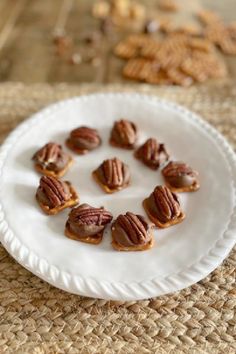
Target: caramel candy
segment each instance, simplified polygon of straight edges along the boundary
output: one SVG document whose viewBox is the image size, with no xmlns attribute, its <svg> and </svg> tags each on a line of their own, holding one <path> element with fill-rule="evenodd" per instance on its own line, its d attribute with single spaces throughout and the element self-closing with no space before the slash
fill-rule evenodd
<svg viewBox="0 0 236 354">
<path fill-rule="evenodd" d="M 111 132 L 110 143 L 111 145 L 127 149 L 133 149 L 135 144 L 137 140 L 137 129 L 136 125 L 132 122 L 124 119 L 115 122 Z"/>
<path fill-rule="evenodd" d="M 70 149 L 78 154 L 85 154 L 90 151 L 96 149 L 101 143 L 101 139 L 97 130 L 96 129 L 88 128 L 90 127 L 81 126 L 71 131 L 69 138 L 66 140 L 66 144 Z"/>
<path fill-rule="evenodd" d="M 166 151 L 164 144 L 159 144 L 156 139 L 152 138 L 149 138 L 146 142 L 135 151 L 135 157 L 144 163 L 144 164 L 152 169 L 156 170 L 157 169 L 169 159 L 169 155 Z"/>
<path fill-rule="evenodd" d="M 130 174 L 129 167 L 117 158 L 112 158 L 114 159 L 109 159 L 104 161 L 92 174 L 96 181 L 106 193 L 112 193 L 116 192 L 125 188 L 129 185 L 130 181 Z"/>
<path fill-rule="evenodd" d="M 111 213 L 102 207 L 98 208 L 93 207 L 87 204 L 81 204 L 81 205 L 71 210 L 68 219 L 66 223 L 65 231 L 65 235 L 71 239 L 93 244 L 98 244 L 102 241 L 104 230 L 107 224 L 109 224 L 113 218 Z"/>
<path fill-rule="evenodd" d="M 119 215 L 112 225 L 112 244 L 113 248 L 119 251 L 141 251 L 149 249 L 153 246 L 154 242 L 152 231 L 153 227 L 153 224 L 147 221 L 143 216 L 134 214 L 128 211 L 125 215 Z"/>
<path fill-rule="evenodd" d="M 148 216 L 153 223 L 160 228 L 165 228 L 176 224 L 181 222 L 185 217 L 185 215 L 181 209 L 179 200 L 176 194 L 172 192 L 168 187 L 164 186 L 157 186 L 154 190 L 150 195 L 150 196 L 143 201 L 143 206 Z"/>
<path fill-rule="evenodd" d="M 63 151 L 62 146 L 54 142 L 50 142 L 45 145 L 39 150 L 34 154 L 33 159 L 35 163 L 35 169 L 42 174 L 49 176 L 57 177 L 58 178 L 63 176 L 67 171 L 69 167 L 73 161 L 70 155 Z"/>
<path fill-rule="evenodd" d="M 40 180 L 40 184 L 37 190 L 36 195 L 36 199 L 44 212 L 49 215 L 54 215 L 58 213 L 62 210 L 66 208 L 75 206 L 78 202 L 78 195 L 74 189 L 68 181 L 61 181 L 54 177 L 50 176 L 42 176 Z"/>
<path fill-rule="evenodd" d="M 166 165 L 162 171 L 162 173 L 166 183 L 171 190 L 175 192 L 189 192 L 199 190 L 200 186 L 198 179 L 198 172 L 193 170 L 191 167 L 186 164 L 185 163 L 176 161 L 176 162 L 171 161 Z"/>
</svg>

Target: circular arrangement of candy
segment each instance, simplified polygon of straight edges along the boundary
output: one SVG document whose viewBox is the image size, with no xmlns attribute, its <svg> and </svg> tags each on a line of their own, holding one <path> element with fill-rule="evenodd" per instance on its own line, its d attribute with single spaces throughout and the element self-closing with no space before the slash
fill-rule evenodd
<svg viewBox="0 0 236 354">
<path fill-rule="evenodd" d="M 109 143 L 113 146 L 124 149 L 134 150 L 134 157 L 151 169 L 156 170 L 160 168 L 166 184 L 156 186 L 149 196 L 143 200 L 143 206 L 148 218 L 127 211 L 125 215 L 120 215 L 112 222 L 112 245 L 114 249 L 121 251 L 140 251 L 150 249 L 154 244 L 153 227 L 164 228 L 169 227 L 183 221 L 185 217 L 176 192 L 188 192 L 197 191 L 200 186 L 197 172 L 183 162 L 170 160 L 164 144 L 160 144 L 155 138 L 150 138 L 142 145 L 136 148 L 138 137 L 138 130 L 136 125 L 128 120 L 122 119 L 115 122 L 111 131 Z M 67 171 L 73 162 L 73 158 L 63 150 L 62 146 L 53 142 L 49 142 L 34 154 L 33 158 L 36 170 L 43 175 L 40 180 L 39 186 L 36 193 L 36 198 L 43 211 L 49 215 L 54 215 L 68 207 L 72 208 L 65 226 L 65 235 L 72 239 L 92 244 L 99 244 L 102 240 L 105 227 L 112 221 L 113 215 L 102 207 L 97 208 L 87 204 L 79 204 L 79 198 L 71 182 L 59 180 Z M 94 179 L 105 193 L 115 193 L 130 185 L 130 175 L 129 166 L 116 157 L 104 161 L 92 173 Z M 71 131 L 66 143 L 67 147 L 75 153 L 80 155 L 88 153 L 100 146 L 102 142 L 98 131 L 89 127 L 81 126 Z"/>
</svg>

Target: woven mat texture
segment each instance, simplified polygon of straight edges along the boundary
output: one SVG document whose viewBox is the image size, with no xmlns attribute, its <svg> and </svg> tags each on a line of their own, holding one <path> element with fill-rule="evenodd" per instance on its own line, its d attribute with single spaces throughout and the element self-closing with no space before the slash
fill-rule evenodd
<svg viewBox="0 0 236 354">
<path fill-rule="evenodd" d="M 236 290 L 235 283 L 236 249 L 232 250 L 227 259 L 215 271 L 202 281 L 180 292 L 143 301 L 119 302 L 99 300 L 72 295 L 51 286 L 30 273 L 15 262 L 0 245 L 0 353 L 86 353 L 106 354 L 115 353 L 177 353 L 236 353 Z M 33 113 L 52 102 L 69 97 L 91 92 L 108 91 L 136 91 L 154 94 L 184 105 L 199 113 L 222 133 L 235 148 L 236 144 L 236 87 L 229 81 L 216 85 L 187 88 L 151 88 L 147 86 L 94 86 L 89 85 L 71 86 L 64 84 L 53 86 L 42 84 L 27 85 L 10 83 L 0 85 L 0 143 L 15 126 Z"/>
</svg>

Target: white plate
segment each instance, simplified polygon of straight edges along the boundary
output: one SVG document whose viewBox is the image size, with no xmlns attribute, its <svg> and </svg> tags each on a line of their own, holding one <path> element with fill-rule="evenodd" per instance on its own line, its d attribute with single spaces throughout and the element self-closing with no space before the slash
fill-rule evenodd
<svg viewBox="0 0 236 354">
<path fill-rule="evenodd" d="M 204 277 L 222 262 L 234 244 L 236 227 L 235 194 L 236 166 L 234 153 L 223 137 L 210 126 L 185 108 L 149 96 L 134 94 L 96 94 L 67 100 L 53 105 L 36 114 L 17 128 L 8 138 L 2 147 L 0 155 L 0 222 L 1 240 L 4 246 L 17 261 L 32 272 L 55 286 L 73 293 L 107 299 L 130 300 L 147 298 L 179 290 L 196 282 Z M 76 162 L 64 178 L 70 180 L 78 191 L 82 202 L 88 202 L 95 206 L 104 206 L 116 216 L 127 211 L 144 214 L 141 204 L 142 200 L 153 190 L 154 186 L 163 183 L 160 172 L 152 171 L 133 158 L 132 152 L 110 147 L 108 143 L 109 133 L 114 121 L 122 116 L 136 122 L 141 131 L 140 143 L 150 136 L 156 137 L 160 142 L 164 142 L 173 159 L 183 160 L 200 172 L 201 189 L 197 192 L 181 194 L 180 199 L 187 216 L 183 223 L 164 230 L 155 231 L 155 245 L 152 250 L 141 252 L 118 252 L 112 249 L 110 233 L 108 229 L 101 244 L 96 246 L 70 240 L 63 235 L 64 225 L 68 214 L 68 210 L 56 216 L 45 216 L 35 201 L 35 193 L 40 177 L 34 170 L 31 158 L 34 152 L 49 140 L 63 143 L 70 130 L 84 124 L 98 128 L 104 141 L 100 148 L 84 156 L 75 156 Z M 116 156 L 127 162 L 131 169 L 132 183 L 130 187 L 112 195 L 105 195 L 91 177 L 91 173 L 104 159 Z"/>
</svg>

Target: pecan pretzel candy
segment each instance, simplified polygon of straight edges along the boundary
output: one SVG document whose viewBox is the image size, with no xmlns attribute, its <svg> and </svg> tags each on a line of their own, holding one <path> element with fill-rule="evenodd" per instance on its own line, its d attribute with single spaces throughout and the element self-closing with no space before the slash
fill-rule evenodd
<svg viewBox="0 0 236 354">
<path fill-rule="evenodd" d="M 186 164 L 182 162 L 176 161 L 171 161 L 163 168 L 162 173 L 163 176 L 167 185 L 172 191 L 177 192 L 186 192 L 197 191 L 200 187 L 199 181 L 198 178 L 198 172 L 194 170 L 189 166 Z"/>
<path fill-rule="evenodd" d="M 136 126 L 133 122 L 123 119 L 120 120 L 115 122 L 111 132 L 110 143 L 112 145 L 116 147 L 119 147 L 127 149 L 133 149 L 137 140 L 137 128 Z"/>
<path fill-rule="evenodd" d="M 63 181 L 59 180 L 54 177 L 50 176 L 41 176 L 40 183 L 36 193 L 36 198 L 41 208 L 46 214 L 50 215 L 54 215 L 58 213 L 62 210 L 66 208 L 75 206 L 78 202 L 78 195 L 74 189 L 68 181 Z"/>
<path fill-rule="evenodd" d="M 169 159 L 169 155 L 166 150 L 164 144 L 159 144 L 156 139 L 152 138 L 149 138 L 146 142 L 135 151 L 134 156 L 141 161 L 147 166 L 152 169 L 156 170 L 157 169 Z"/>
<path fill-rule="evenodd" d="M 97 130 L 84 126 L 75 129 L 71 131 L 69 138 L 66 141 L 66 145 L 73 151 L 78 154 L 85 154 L 90 151 L 95 149 L 99 146 L 101 145 L 101 139 Z"/>
<path fill-rule="evenodd" d="M 185 217 L 185 215 L 181 208 L 179 200 L 176 194 L 172 192 L 168 187 L 164 186 L 157 186 L 154 190 L 150 195 L 150 196 L 143 201 L 143 206 L 149 218 L 154 224 L 160 228 L 165 228 L 176 224 L 181 222 Z"/>
<path fill-rule="evenodd" d="M 112 244 L 113 248 L 119 251 L 141 251 L 149 249 L 153 246 L 154 242 L 152 231 L 153 225 L 144 218 L 143 216 L 134 214 L 128 211 L 125 215 L 119 215 L 112 225 Z"/>
<path fill-rule="evenodd" d="M 95 180 L 101 187 L 106 193 L 112 193 L 121 190 L 125 188 L 129 185 L 130 181 L 130 174 L 129 167 L 117 158 L 112 158 L 114 159 L 109 159 L 104 161 L 92 174 Z"/>
<path fill-rule="evenodd" d="M 98 208 L 93 207 L 87 204 L 83 204 L 73 209 L 72 209 L 67 220 L 65 230 L 65 235 L 70 238 L 76 240 L 84 242 L 93 244 L 97 244 L 101 242 L 103 235 L 104 230 L 106 226 L 110 223 L 113 217 L 111 213 L 102 207 Z"/>
<path fill-rule="evenodd" d="M 58 178 L 63 176 L 67 171 L 73 161 L 72 157 L 70 155 L 63 151 L 62 146 L 58 144 L 53 142 L 49 142 L 40 149 L 33 155 L 33 159 L 35 163 L 35 169 L 42 174 L 49 176 L 57 177 Z"/>
</svg>

